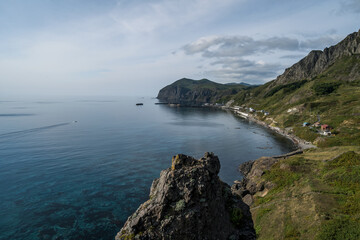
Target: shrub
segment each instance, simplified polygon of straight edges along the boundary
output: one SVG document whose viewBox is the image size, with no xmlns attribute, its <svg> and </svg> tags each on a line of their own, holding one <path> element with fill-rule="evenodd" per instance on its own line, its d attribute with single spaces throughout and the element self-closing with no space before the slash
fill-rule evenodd
<svg viewBox="0 0 360 240">
<path fill-rule="evenodd" d="M 273 96 L 274 94 L 282 89 L 284 89 L 284 93 L 289 93 L 294 91 L 299 88 L 307 82 L 307 80 L 301 80 L 303 81 L 298 81 L 296 82 L 283 85 L 280 85 L 273 88 L 268 92 L 266 93 L 264 97 L 266 98 L 267 97 Z"/>
<path fill-rule="evenodd" d="M 232 223 L 236 226 L 241 226 L 241 223 L 243 216 L 242 210 L 239 208 L 238 208 L 234 207 L 236 208 L 232 208 L 230 212 L 230 219 Z"/>
<path fill-rule="evenodd" d="M 335 91 L 341 84 L 336 82 L 327 82 L 323 83 L 315 83 L 313 87 L 312 87 L 315 92 L 316 95 L 327 95 Z"/>
</svg>

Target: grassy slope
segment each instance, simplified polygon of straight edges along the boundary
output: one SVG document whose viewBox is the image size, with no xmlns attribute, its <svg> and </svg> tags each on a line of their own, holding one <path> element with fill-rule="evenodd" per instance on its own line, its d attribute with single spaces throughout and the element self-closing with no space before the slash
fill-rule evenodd
<svg viewBox="0 0 360 240">
<path fill-rule="evenodd" d="M 335 147 L 323 149 L 314 149 L 308 150 L 303 154 L 282 160 L 273 166 L 271 170 L 265 173 L 263 178 L 274 183 L 275 187 L 271 189 L 265 197 L 257 196 L 251 210 L 259 239 L 339 239 L 360 239 L 360 146 L 348 146 L 346 147 Z"/>
<path fill-rule="evenodd" d="M 359 74 L 353 74 L 354 70 L 360 73 L 360 56 L 354 55 L 342 58 L 321 74 L 310 80 L 305 80 L 293 84 L 271 87 L 272 82 L 256 88 L 238 93 L 235 97 L 236 104 L 265 110 L 271 112 L 270 116 L 266 117 L 259 113 L 257 117 L 262 120 L 282 128 L 292 128 L 297 136 L 317 144 L 321 148 L 308 150 L 303 154 L 281 160 L 262 176 L 262 180 L 272 182 L 275 187 L 269 190 L 268 194 L 260 193 L 255 197 L 255 204 L 251 207 L 258 237 L 260 239 L 360 239 L 360 154 L 360 100 L 360 81 Z M 327 137 L 321 136 L 313 131 L 308 127 L 302 127 L 303 122 L 315 123 L 319 115 L 321 119 L 321 123 L 331 125 L 336 136 Z M 288 110 L 293 108 L 296 110 L 289 113 Z M 260 194 L 266 195 L 261 198 Z"/>
<path fill-rule="evenodd" d="M 243 104 L 256 109 L 263 109 L 270 112 L 270 119 L 274 120 L 274 125 L 285 128 L 292 127 L 296 135 L 309 141 L 314 141 L 316 138 L 318 146 L 325 147 L 343 145 L 360 145 L 360 78 L 348 80 L 350 72 L 354 70 L 354 66 L 358 66 L 357 70 L 360 71 L 360 56 L 356 55 L 345 57 L 338 61 L 323 73 L 313 79 L 283 86 L 279 86 L 271 89 L 267 89 L 269 83 L 257 88 L 251 90 L 246 93 L 242 91 L 235 96 L 236 104 L 242 105 Z M 333 127 L 336 137 L 319 137 L 319 135 L 307 128 L 301 126 L 303 122 L 315 123 L 319 115 L 323 124 L 327 124 Z M 335 90 L 330 93 L 317 94 L 315 88 L 326 84 L 330 84 L 334 85 Z M 286 112 L 292 108 L 297 108 L 291 113 Z M 259 116 L 262 121 L 266 119 Z"/>
<path fill-rule="evenodd" d="M 164 89 L 169 89 L 176 87 L 181 88 L 183 92 L 196 92 L 200 93 L 202 92 L 207 94 L 213 97 L 210 99 L 210 103 L 225 103 L 229 100 L 236 94 L 241 91 L 256 87 L 251 85 L 251 86 L 239 84 L 222 84 L 218 83 L 205 79 L 199 80 L 195 80 L 183 78 L 165 87 Z M 187 99 L 182 99 L 185 100 Z"/>
</svg>

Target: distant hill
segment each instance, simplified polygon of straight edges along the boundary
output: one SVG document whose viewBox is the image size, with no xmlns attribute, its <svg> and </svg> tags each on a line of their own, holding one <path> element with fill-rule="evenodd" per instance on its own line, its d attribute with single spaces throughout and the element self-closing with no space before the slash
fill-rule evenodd
<svg viewBox="0 0 360 240">
<path fill-rule="evenodd" d="M 251 86 L 240 84 L 222 84 L 211 81 L 207 79 L 195 80 L 183 78 L 167 86 L 160 90 L 157 97 L 159 99 L 171 103 L 179 103 L 183 105 L 193 106 L 197 106 L 201 105 L 205 103 L 215 103 L 219 101 L 221 102 L 223 97 L 228 97 L 232 96 L 245 89 L 251 88 Z"/>
<path fill-rule="evenodd" d="M 259 86 L 262 84 L 251 84 L 243 82 L 238 83 L 234 82 L 230 83 L 226 83 L 226 85 L 236 85 L 251 86 Z"/>
</svg>

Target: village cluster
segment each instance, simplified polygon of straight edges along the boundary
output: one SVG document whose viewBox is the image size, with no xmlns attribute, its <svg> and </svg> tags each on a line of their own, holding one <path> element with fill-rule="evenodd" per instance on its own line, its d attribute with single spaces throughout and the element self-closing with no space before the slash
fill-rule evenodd
<svg viewBox="0 0 360 240">
<path fill-rule="evenodd" d="M 307 122 L 304 122 L 302 126 L 305 127 L 311 127 L 309 128 L 315 130 L 320 134 L 326 136 L 331 136 L 332 132 L 331 134 L 332 127 L 326 124 L 321 124 L 320 122 L 316 122 L 312 124 Z"/>
</svg>

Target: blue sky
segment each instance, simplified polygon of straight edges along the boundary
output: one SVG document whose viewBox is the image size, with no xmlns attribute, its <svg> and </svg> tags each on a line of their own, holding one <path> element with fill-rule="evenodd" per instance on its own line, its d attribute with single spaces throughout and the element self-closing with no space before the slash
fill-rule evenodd
<svg viewBox="0 0 360 240">
<path fill-rule="evenodd" d="M 271 80 L 306 55 L 312 49 L 322 49 L 336 43 L 351 33 L 359 30 L 360 8 L 360 0 L 320 0 L 316 1 L 274 0 L 146 0 L 101 0 L 33 0 L 29 1 L 17 0 L 5 0 L 0 2 L 0 96 L 47 95 L 119 95 L 156 96 L 159 89 L 182 77 L 198 79 L 205 78 L 219 82 L 245 82 L 257 84 Z"/>
</svg>

